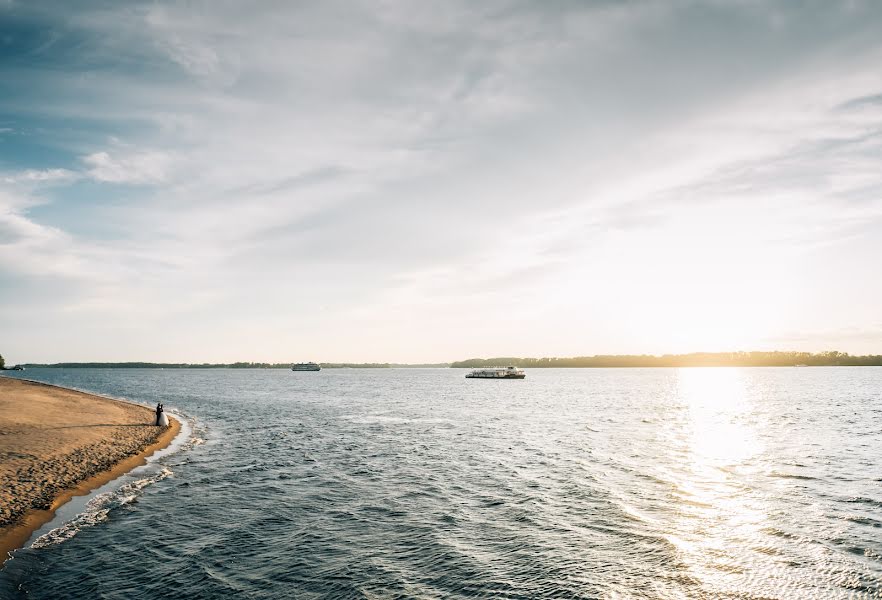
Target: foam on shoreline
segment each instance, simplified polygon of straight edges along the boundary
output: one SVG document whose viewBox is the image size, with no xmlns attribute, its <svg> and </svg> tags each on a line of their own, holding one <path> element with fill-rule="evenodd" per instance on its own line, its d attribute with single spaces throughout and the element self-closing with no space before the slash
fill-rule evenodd
<svg viewBox="0 0 882 600">
<path fill-rule="evenodd" d="M 108 469 L 88 471 L 73 485 L 57 493 L 47 509 L 32 509 L 25 512 L 12 524 L 0 529 L 0 565 L 8 559 L 13 550 L 23 547 L 34 532 L 54 518 L 56 511 L 74 497 L 87 495 L 104 485 L 147 463 L 147 459 L 155 453 L 169 446 L 181 432 L 181 422 L 176 418 L 169 416 L 170 425 L 148 444 L 142 447 L 135 453 L 125 457 L 115 463 Z M 81 397 L 124 404 L 150 411 L 143 405 L 53 385 L 14 378 L 16 380 L 75 393 Z"/>
</svg>

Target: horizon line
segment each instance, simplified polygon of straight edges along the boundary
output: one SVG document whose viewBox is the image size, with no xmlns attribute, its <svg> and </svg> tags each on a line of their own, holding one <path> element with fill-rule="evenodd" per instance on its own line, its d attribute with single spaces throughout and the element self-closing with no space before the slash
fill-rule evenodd
<svg viewBox="0 0 882 600">
<path fill-rule="evenodd" d="M 827 350 L 816 352 L 789 350 L 738 350 L 734 351 L 704 351 L 657 354 L 652 353 L 630 354 L 603 354 L 563 356 L 490 356 L 486 358 L 475 356 L 464 359 L 441 361 L 400 362 L 396 361 L 320 361 L 321 365 L 356 366 L 415 366 L 438 367 L 473 361 L 566 361 L 600 359 L 682 359 L 703 357 L 708 358 L 740 357 L 747 358 L 752 355 L 782 358 L 786 357 L 870 359 L 882 357 L 882 354 L 853 354 L 836 350 Z M 164 362 L 145 360 L 125 360 L 121 361 L 95 360 L 82 360 L 78 361 L 32 362 L 10 363 L 14 366 L 37 367 L 97 365 L 142 365 L 175 367 L 188 366 L 192 367 L 255 366 L 259 367 L 268 366 L 277 368 L 297 364 L 297 361 L 270 362 L 266 361 L 198 362 Z"/>
</svg>

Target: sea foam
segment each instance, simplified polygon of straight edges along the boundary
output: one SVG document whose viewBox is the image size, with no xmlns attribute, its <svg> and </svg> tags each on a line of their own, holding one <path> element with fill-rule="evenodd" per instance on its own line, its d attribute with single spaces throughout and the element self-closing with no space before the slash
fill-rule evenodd
<svg viewBox="0 0 882 600">
<path fill-rule="evenodd" d="M 170 476 L 174 473 L 167 467 L 163 466 L 157 473 L 127 483 L 116 490 L 103 493 L 96 496 L 87 503 L 84 511 L 65 523 L 41 536 L 33 542 L 31 548 L 41 548 L 58 544 L 70 539 L 82 530 L 107 520 L 110 513 L 114 510 L 132 503 L 141 495 L 144 488 Z"/>
</svg>

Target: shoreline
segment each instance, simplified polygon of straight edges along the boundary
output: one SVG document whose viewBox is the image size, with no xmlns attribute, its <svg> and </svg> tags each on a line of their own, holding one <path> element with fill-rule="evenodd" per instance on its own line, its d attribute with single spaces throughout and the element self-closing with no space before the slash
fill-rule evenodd
<svg viewBox="0 0 882 600">
<path fill-rule="evenodd" d="M 107 468 L 83 472 L 83 476 L 71 484 L 54 493 L 48 508 L 30 508 L 24 511 L 11 523 L 0 527 L 0 566 L 10 558 L 13 551 L 23 547 L 34 532 L 54 518 L 57 510 L 73 498 L 79 496 L 85 496 L 104 485 L 147 463 L 149 458 L 158 451 L 168 447 L 177 437 L 181 431 L 181 422 L 168 414 L 170 425 L 151 441 L 133 453 L 122 456 Z M 36 381 L 14 378 L 0 377 L 0 385 L 4 381 L 16 381 L 34 389 L 47 388 L 63 395 L 67 399 L 73 397 L 78 401 L 84 401 L 126 410 L 131 414 L 133 410 L 149 418 L 152 411 L 146 406 L 130 402 Z M 145 426 L 154 427 L 146 423 L 140 423 Z M 95 427 L 107 426 L 103 424 Z"/>
</svg>

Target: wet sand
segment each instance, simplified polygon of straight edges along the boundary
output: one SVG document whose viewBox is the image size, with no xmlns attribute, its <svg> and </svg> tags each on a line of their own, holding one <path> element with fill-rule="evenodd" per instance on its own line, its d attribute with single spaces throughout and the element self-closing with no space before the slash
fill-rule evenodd
<svg viewBox="0 0 882 600">
<path fill-rule="evenodd" d="M 154 414 L 150 408 L 48 385 L 0 377 L 0 564 L 6 559 L 8 552 L 23 545 L 32 532 L 51 519 L 56 509 L 74 496 L 84 495 L 141 464 L 155 451 L 169 445 L 180 430 L 180 423 L 170 417 L 170 427 L 153 427 Z"/>
</svg>

